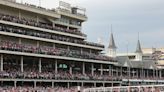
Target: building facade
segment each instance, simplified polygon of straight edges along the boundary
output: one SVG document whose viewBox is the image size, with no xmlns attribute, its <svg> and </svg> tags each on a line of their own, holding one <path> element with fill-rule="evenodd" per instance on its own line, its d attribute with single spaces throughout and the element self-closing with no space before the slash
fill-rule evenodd
<svg viewBox="0 0 164 92">
<path fill-rule="evenodd" d="M 86 41 L 86 34 L 81 32 L 82 23 L 87 20 L 87 16 L 78 12 L 79 7 L 73 7 L 68 4 L 69 7 L 60 7 L 56 9 L 51 10 L 41 7 L 29 4 L 23 4 L 6 0 L 0 0 L 0 77 L 1 85 L 0 89 L 4 87 L 15 87 L 13 88 L 22 87 L 29 87 L 34 90 L 39 87 L 44 87 L 45 89 L 52 88 L 52 90 L 64 90 L 59 87 L 69 88 L 78 86 L 85 87 L 115 86 L 122 85 L 132 85 L 146 83 L 144 84 L 163 83 L 164 72 L 162 69 L 158 69 L 152 62 L 150 67 L 144 67 L 145 64 L 139 65 L 140 63 L 134 64 L 139 66 L 134 66 L 129 58 L 120 56 L 116 56 L 116 46 L 114 40 L 113 34 L 111 34 L 111 38 L 109 46 L 109 52 L 108 56 L 99 53 L 104 50 L 104 45 L 96 43 Z"/>
</svg>

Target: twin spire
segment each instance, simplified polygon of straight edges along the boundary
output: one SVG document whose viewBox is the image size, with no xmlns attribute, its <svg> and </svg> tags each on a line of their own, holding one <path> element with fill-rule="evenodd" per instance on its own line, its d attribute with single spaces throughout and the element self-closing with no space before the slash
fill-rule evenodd
<svg viewBox="0 0 164 92">
<path fill-rule="evenodd" d="M 112 24 L 111 27 L 111 33 L 110 40 L 108 48 L 108 54 L 107 52 L 108 56 L 115 58 L 116 56 L 116 51 L 117 47 L 116 47 L 113 35 L 112 30 Z"/>
<path fill-rule="evenodd" d="M 118 47 L 116 47 L 113 35 L 112 28 L 112 24 L 111 27 L 111 31 L 110 40 L 108 48 L 111 49 L 116 49 Z"/>
<path fill-rule="evenodd" d="M 136 51 L 134 52 L 138 53 L 142 53 L 142 51 L 139 39 L 138 39 Z"/>
<path fill-rule="evenodd" d="M 116 49 L 117 48 L 115 44 L 114 37 L 113 38 L 113 33 L 111 32 L 110 40 L 108 48 L 113 49 L 111 48 Z"/>
<path fill-rule="evenodd" d="M 141 44 L 140 43 L 139 36 L 139 32 L 138 34 L 138 40 L 136 50 L 135 52 L 138 53 L 142 53 Z"/>
<path fill-rule="evenodd" d="M 112 26 L 111 24 L 111 29 L 110 40 L 109 44 L 108 49 L 117 49 L 114 39 L 112 30 Z M 138 53 L 142 53 L 141 45 L 140 42 L 139 37 L 139 33 L 138 35 L 138 40 L 136 50 L 135 52 Z"/>
</svg>

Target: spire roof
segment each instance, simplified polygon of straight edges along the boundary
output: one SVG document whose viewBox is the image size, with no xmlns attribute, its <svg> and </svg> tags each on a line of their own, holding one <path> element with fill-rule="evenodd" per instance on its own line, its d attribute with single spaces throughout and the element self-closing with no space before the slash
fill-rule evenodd
<svg viewBox="0 0 164 92">
<path fill-rule="evenodd" d="M 111 48 L 116 49 L 118 47 L 116 47 L 113 35 L 112 31 L 111 33 L 110 40 L 108 48 Z"/>
<path fill-rule="evenodd" d="M 140 41 L 138 40 L 137 44 L 136 53 L 142 53 L 141 44 L 140 46 Z"/>
</svg>

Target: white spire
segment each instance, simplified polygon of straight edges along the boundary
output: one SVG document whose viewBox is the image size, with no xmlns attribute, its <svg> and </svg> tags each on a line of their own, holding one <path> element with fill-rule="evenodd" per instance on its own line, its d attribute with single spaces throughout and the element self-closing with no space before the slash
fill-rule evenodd
<svg viewBox="0 0 164 92">
<path fill-rule="evenodd" d="M 110 40 L 108 48 L 110 48 L 113 49 L 111 48 L 116 49 L 117 48 L 115 44 L 114 38 L 113 35 L 112 25 L 111 24 L 111 29 Z"/>
<path fill-rule="evenodd" d="M 113 31 L 112 33 L 113 29 L 112 31 L 112 26 L 111 24 L 111 29 L 110 40 L 108 48 L 108 56 L 112 57 L 116 57 L 116 51 L 117 47 L 116 47 L 113 35 Z"/>
<path fill-rule="evenodd" d="M 135 52 L 138 53 L 142 53 L 141 44 L 140 43 L 139 36 L 139 32 L 138 34 L 138 40 L 136 50 Z"/>
<path fill-rule="evenodd" d="M 138 38 L 137 45 L 135 53 L 136 53 L 136 60 L 138 61 L 142 61 L 142 53 L 143 55 L 140 42 L 139 37 L 139 32 L 138 34 Z"/>
</svg>

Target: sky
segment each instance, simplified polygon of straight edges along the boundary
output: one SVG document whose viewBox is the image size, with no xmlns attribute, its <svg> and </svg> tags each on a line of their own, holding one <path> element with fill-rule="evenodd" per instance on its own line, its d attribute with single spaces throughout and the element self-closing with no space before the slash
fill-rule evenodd
<svg viewBox="0 0 164 92">
<path fill-rule="evenodd" d="M 164 47 L 164 0 L 61 0 L 71 4 L 74 5 L 86 8 L 86 14 L 88 18 L 88 20 L 87 21 L 83 23 L 82 30 L 83 33 L 87 34 L 87 41 L 94 42 L 98 42 L 97 39 L 100 38 L 102 39 L 102 43 L 104 44 L 106 48 L 108 47 L 111 30 L 111 23 L 112 25 L 112 30 L 114 35 L 115 43 L 116 43 L 118 52 L 124 52 L 128 50 L 129 52 L 133 52 L 135 51 L 138 38 L 138 32 L 139 34 L 139 38 L 141 43 L 141 47 L 144 48 L 151 48 L 153 47 L 160 48 Z M 51 8 L 56 8 L 58 5 L 59 0 L 41 0 L 41 5 L 42 7 Z M 22 0 L 24 2 L 30 3 L 34 4 L 39 5 L 39 0 Z M 21 0 L 16 0 L 19 2 L 21 2 Z"/>
</svg>

